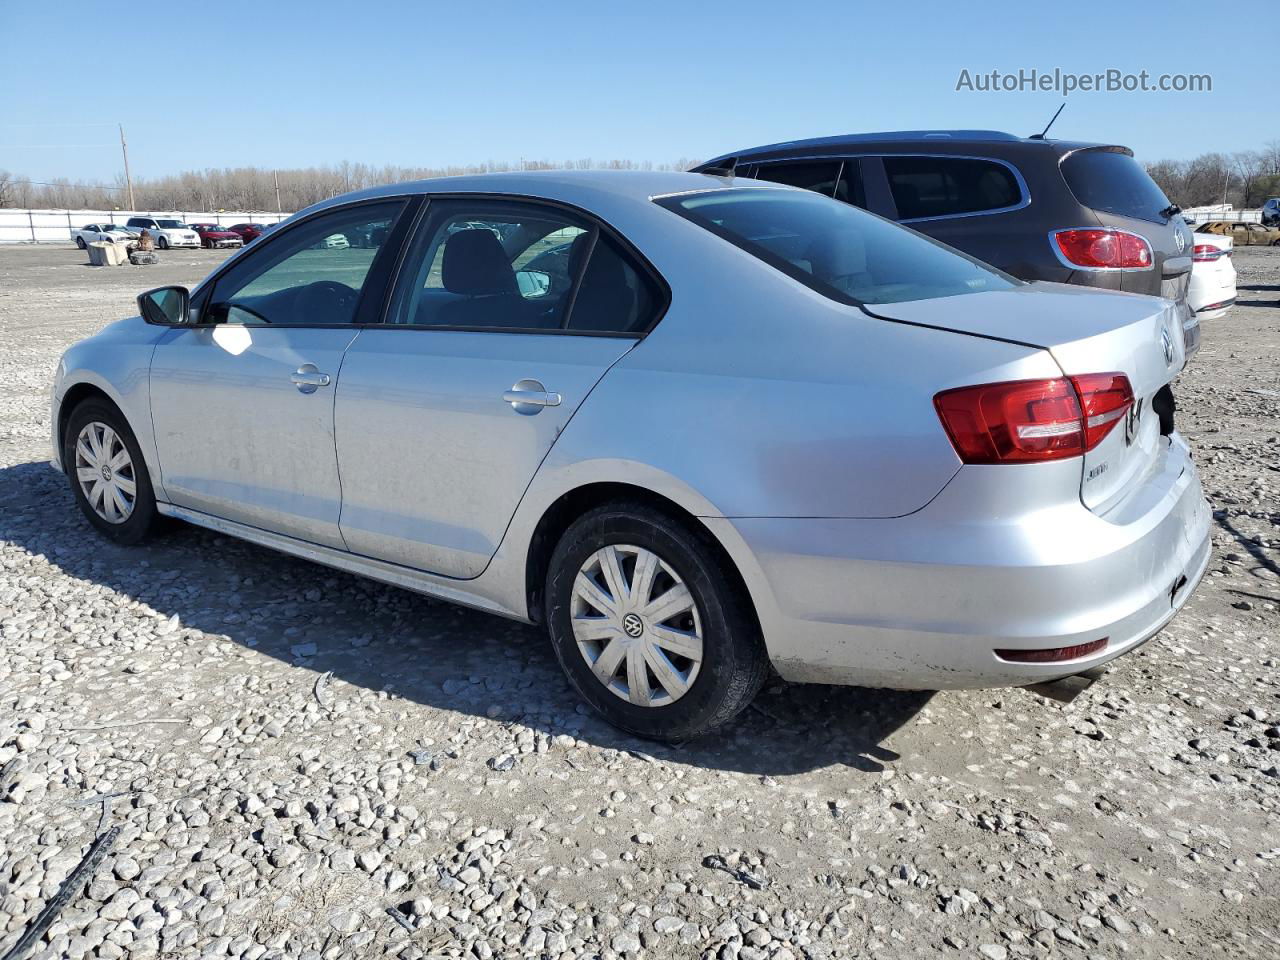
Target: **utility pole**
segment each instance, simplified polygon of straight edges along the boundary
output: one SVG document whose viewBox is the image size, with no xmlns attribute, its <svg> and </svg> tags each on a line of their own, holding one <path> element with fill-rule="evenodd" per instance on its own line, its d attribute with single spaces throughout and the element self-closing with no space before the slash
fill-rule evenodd
<svg viewBox="0 0 1280 960">
<path fill-rule="evenodd" d="M 130 211 L 137 211 L 129 168 L 126 142 L 122 124 L 119 124 L 120 139 L 124 164 L 124 168 L 127 186 Z"/>
<path fill-rule="evenodd" d="M 273 177 L 277 207 L 277 213 L 282 212 L 279 183 L 278 180 L 278 171 L 273 171 Z"/>
</svg>

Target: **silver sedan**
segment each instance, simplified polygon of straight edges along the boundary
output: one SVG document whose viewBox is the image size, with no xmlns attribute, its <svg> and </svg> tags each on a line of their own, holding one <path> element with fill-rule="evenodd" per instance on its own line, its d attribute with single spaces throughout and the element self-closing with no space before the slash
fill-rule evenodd
<svg viewBox="0 0 1280 960">
<path fill-rule="evenodd" d="M 1175 308 L 1165 300 L 1017 280 L 904 228 L 816 194 L 761 182 L 688 174 L 545 172 L 423 181 L 342 196 L 305 210 L 223 264 L 193 290 L 167 287 L 139 296 L 140 316 L 119 321 L 66 351 L 53 389 L 54 456 L 88 522 L 121 544 L 142 541 L 161 514 L 498 615 L 545 624 L 559 661 L 582 698 L 616 725 L 645 736 L 679 741 L 722 726 L 748 703 L 772 668 L 785 679 L 923 690 L 1029 684 L 1078 674 L 1128 652 L 1158 632 L 1190 595 L 1209 561 L 1208 512 L 1186 442 L 1176 433 L 1170 383 L 1185 363 Z"/>
</svg>

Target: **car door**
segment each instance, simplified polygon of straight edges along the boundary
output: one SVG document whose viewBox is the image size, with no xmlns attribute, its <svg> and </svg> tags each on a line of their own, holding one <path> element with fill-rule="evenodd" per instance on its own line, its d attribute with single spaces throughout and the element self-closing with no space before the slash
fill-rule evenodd
<svg viewBox="0 0 1280 960">
<path fill-rule="evenodd" d="M 218 276 L 193 301 L 194 325 L 168 330 L 154 352 L 150 374 L 152 416 L 164 494 L 174 505 L 331 547 L 344 547 L 339 529 L 340 485 L 333 437 L 333 398 L 344 354 L 364 317 L 380 314 L 397 237 L 379 246 L 332 248 L 321 243 L 328 236 L 397 224 L 406 201 L 392 200 L 346 206 L 303 220 Z"/>
<path fill-rule="evenodd" d="M 654 276 L 621 240 L 583 216 L 550 205 L 483 199 L 432 201 L 405 260 L 384 325 L 366 328 L 348 350 L 336 397 L 335 428 L 343 491 L 341 532 L 351 551 L 443 575 L 464 578 L 479 576 L 493 556 L 527 486 L 561 431 L 607 369 L 628 351 L 656 317 L 660 299 Z"/>
</svg>

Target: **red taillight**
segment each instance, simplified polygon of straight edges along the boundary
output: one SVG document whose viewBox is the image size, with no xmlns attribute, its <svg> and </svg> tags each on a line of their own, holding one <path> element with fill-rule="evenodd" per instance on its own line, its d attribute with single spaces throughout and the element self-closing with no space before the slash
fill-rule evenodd
<svg viewBox="0 0 1280 960">
<path fill-rule="evenodd" d="M 1228 251 L 1223 250 L 1211 244 L 1198 244 L 1193 247 L 1193 261 L 1203 262 L 1214 261 L 1224 255 L 1228 255 Z"/>
<path fill-rule="evenodd" d="M 1085 450 L 1092 450 L 1128 413 L 1134 403 L 1134 396 L 1128 379 L 1125 375 L 1117 373 L 1085 375 L 1071 378 L 1076 390 L 1080 397 L 1085 416 Z"/>
<path fill-rule="evenodd" d="M 994 653 L 1002 660 L 1027 663 L 1061 662 L 1080 658 L 1104 649 L 1110 638 L 1105 637 L 1100 639 L 1067 647 L 1025 650 L 1013 649 L 995 649 Z"/>
<path fill-rule="evenodd" d="M 1062 258 L 1071 266 L 1095 270 L 1118 269 L 1150 269 L 1154 262 L 1150 245 L 1144 237 L 1123 230 L 1096 228 L 1081 228 L 1055 231 L 1051 236 L 1051 240 Z"/>
<path fill-rule="evenodd" d="M 1134 402 L 1128 378 L 1118 372 L 1067 378 L 997 383 L 957 388 L 940 393 L 933 398 L 939 417 L 961 460 L 968 464 L 1038 462 L 1077 457 L 1094 448 L 1125 415 Z"/>
</svg>

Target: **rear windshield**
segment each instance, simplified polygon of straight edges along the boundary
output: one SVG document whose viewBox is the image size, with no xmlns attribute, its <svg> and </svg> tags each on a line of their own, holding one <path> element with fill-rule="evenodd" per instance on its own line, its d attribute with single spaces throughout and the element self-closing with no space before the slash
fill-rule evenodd
<svg viewBox="0 0 1280 960">
<path fill-rule="evenodd" d="M 731 189 L 661 198 L 657 202 L 732 243 L 831 299 L 856 305 L 912 301 L 1007 289 L 1018 284 L 1017 280 L 936 241 L 844 203 L 806 191 L 762 189 Z"/>
<path fill-rule="evenodd" d="M 1069 155 L 1061 162 L 1061 170 L 1071 192 L 1081 204 L 1094 210 L 1161 223 L 1167 222 L 1170 202 L 1163 192 L 1134 158 L 1126 153 L 1107 150 L 1082 150 Z"/>
</svg>

